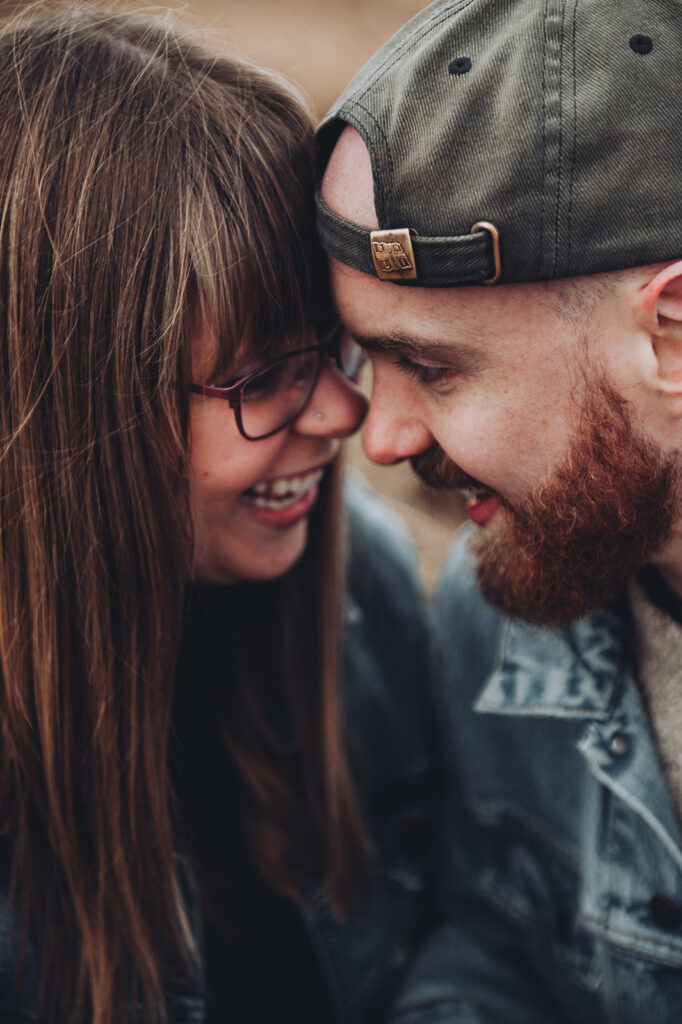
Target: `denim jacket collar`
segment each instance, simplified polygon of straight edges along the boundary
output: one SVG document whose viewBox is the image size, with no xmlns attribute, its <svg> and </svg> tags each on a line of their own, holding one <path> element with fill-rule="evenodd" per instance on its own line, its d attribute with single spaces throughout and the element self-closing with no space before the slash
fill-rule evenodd
<svg viewBox="0 0 682 1024">
<path fill-rule="evenodd" d="M 626 604 L 623 600 L 563 629 L 542 629 L 509 619 L 502 632 L 498 662 L 477 699 L 475 708 L 478 712 L 582 720 L 586 726 L 577 745 L 595 777 L 644 819 L 682 869 L 682 833 L 679 819 L 662 770 L 649 719 L 627 657 L 625 631 L 628 620 Z"/>
<path fill-rule="evenodd" d="M 606 719 L 609 715 L 624 666 L 623 637 L 623 618 L 615 607 L 599 610 L 587 618 L 562 629 L 549 629 L 530 626 L 518 620 L 507 620 L 502 632 L 498 661 L 475 705 L 477 711 L 507 714 L 545 716 L 582 719 Z"/>
</svg>

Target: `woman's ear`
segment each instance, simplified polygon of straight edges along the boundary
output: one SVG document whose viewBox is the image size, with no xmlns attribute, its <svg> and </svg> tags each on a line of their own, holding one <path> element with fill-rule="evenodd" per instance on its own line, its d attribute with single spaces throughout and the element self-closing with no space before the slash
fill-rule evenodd
<svg viewBox="0 0 682 1024">
<path fill-rule="evenodd" d="M 666 265 L 645 282 L 638 293 L 636 313 L 639 324 L 650 336 L 657 367 L 656 388 L 670 395 L 682 396 L 682 260 Z"/>
</svg>

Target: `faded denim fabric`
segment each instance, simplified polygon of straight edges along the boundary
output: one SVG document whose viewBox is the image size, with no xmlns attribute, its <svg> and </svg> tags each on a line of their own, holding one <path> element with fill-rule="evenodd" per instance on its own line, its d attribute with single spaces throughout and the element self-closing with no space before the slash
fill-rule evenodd
<svg viewBox="0 0 682 1024">
<path fill-rule="evenodd" d="M 624 600 L 564 629 L 542 629 L 504 618 L 486 605 L 476 587 L 465 535 L 456 542 L 444 567 L 436 608 L 436 681 L 442 742 L 447 762 L 449 797 L 439 901 L 446 923 L 432 936 L 411 968 L 406 987 L 394 1007 L 394 1024 L 643 1024 L 675 1024 L 682 1019 L 682 834 L 629 660 L 627 606 Z"/>
<path fill-rule="evenodd" d="M 359 478 L 351 478 L 346 489 L 348 566 L 342 668 L 342 692 L 349 756 L 359 807 L 366 827 L 371 876 L 342 922 L 333 917 L 321 889 L 305 894 L 308 903 L 304 918 L 330 991 L 336 1024 L 378 1024 L 425 924 L 425 891 L 433 848 L 435 784 L 435 724 L 428 679 L 429 644 L 424 603 L 417 579 L 415 551 L 401 522 Z M 9 1024 L 16 965 L 13 925 L 0 885 L 0 1024 Z M 168 992 L 169 1024 L 199 1024 L 206 1019 L 202 969 L 200 964 L 192 985 Z M 21 1022 L 35 1022 L 39 971 L 35 952 L 30 953 L 26 967 Z M 202 934 L 198 910 L 190 885 L 187 899 L 196 935 Z"/>
</svg>

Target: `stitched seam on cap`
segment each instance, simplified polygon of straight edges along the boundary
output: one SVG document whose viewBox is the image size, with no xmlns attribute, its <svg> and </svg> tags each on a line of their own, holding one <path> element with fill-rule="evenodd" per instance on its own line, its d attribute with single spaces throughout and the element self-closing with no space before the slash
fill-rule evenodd
<svg viewBox="0 0 682 1024">
<path fill-rule="evenodd" d="M 545 199 L 546 167 L 546 145 L 547 141 L 546 124 L 547 119 L 546 110 L 546 71 L 547 49 L 547 16 L 549 0 L 545 0 L 543 16 L 543 46 L 542 69 L 542 193 L 540 201 L 540 236 L 538 248 L 538 258 L 536 272 L 536 276 L 540 276 L 542 272 L 544 241 Z"/>
<path fill-rule="evenodd" d="M 560 47 L 559 58 L 558 90 L 559 122 L 557 166 L 557 179 L 554 226 L 554 253 L 552 269 L 552 277 L 556 277 L 559 245 L 559 225 L 561 202 L 561 194 L 563 159 L 563 92 L 562 88 L 564 43 L 565 3 L 562 3 L 561 12 L 561 23 L 559 43 Z"/>
<path fill-rule="evenodd" d="M 351 100 L 350 103 L 353 107 L 357 107 L 367 115 L 367 117 L 375 127 L 377 131 L 383 140 L 385 146 L 388 159 L 389 183 L 388 190 L 385 190 L 380 182 L 382 213 L 385 215 L 391 204 L 393 184 L 394 169 L 391 150 L 385 133 L 381 125 L 370 111 L 358 100 Z M 378 153 L 373 140 L 366 140 L 370 151 L 370 155 L 378 157 Z M 362 124 L 362 119 L 358 117 L 356 119 L 359 124 Z M 373 173 L 373 185 L 376 185 L 376 178 Z M 385 216 L 380 219 L 386 220 Z M 348 109 L 346 105 L 343 109 Z M 376 211 L 378 216 L 380 211 Z M 350 109 L 347 113 L 351 114 Z M 375 161 L 378 165 L 378 159 Z"/>
<path fill-rule="evenodd" d="M 572 56 L 573 94 L 573 139 L 570 168 L 569 191 L 569 196 L 567 218 L 567 234 L 568 238 L 567 249 L 567 258 L 565 272 L 570 275 L 572 270 L 572 229 L 573 195 L 577 146 L 577 77 L 576 54 L 577 22 L 577 11 L 579 0 L 575 0 L 573 11 Z"/>
</svg>

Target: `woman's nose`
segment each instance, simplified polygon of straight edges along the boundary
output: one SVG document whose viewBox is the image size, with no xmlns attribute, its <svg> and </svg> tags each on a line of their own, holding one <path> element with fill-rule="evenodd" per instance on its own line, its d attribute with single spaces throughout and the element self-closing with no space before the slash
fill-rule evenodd
<svg viewBox="0 0 682 1024">
<path fill-rule="evenodd" d="M 316 386 L 308 402 L 293 424 L 293 428 L 297 433 L 312 436 L 344 438 L 349 436 L 359 429 L 366 415 L 368 407 L 368 399 L 360 388 L 343 374 L 332 360 L 325 358 Z"/>
</svg>

